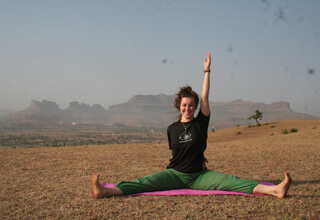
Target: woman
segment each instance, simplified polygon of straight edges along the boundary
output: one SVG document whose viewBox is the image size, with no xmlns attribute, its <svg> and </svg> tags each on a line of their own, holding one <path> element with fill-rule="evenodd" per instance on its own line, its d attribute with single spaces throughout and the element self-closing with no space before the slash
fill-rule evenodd
<svg viewBox="0 0 320 220">
<path fill-rule="evenodd" d="M 210 76 L 211 54 L 209 52 L 204 60 L 204 78 L 200 104 L 200 111 L 195 118 L 195 113 L 199 100 L 198 94 L 194 92 L 190 86 L 183 87 L 177 95 L 174 105 L 181 112 L 180 119 L 169 126 L 167 130 L 169 145 L 169 149 L 172 150 L 172 158 L 167 168 L 154 174 L 136 179 L 131 182 L 121 182 L 112 188 L 103 188 L 99 181 L 99 174 L 93 174 L 91 180 L 91 184 L 95 199 L 111 196 L 136 194 L 136 193 L 156 191 L 185 188 L 205 190 L 222 190 L 249 193 L 269 194 L 280 198 L 284 198 L 291 184 L 292 180 L 289 174 L 285 172 L 285 178 L 280 184 L 272 186 L 261 185 L 257 180 L 247 180 L 241 179 L 233 175 L 224 174 L 213 170 L 207 170 L 205 164 L 207 161 L 204 156 L 204 152 L 207 144 L 207 132 L 210 115 L 209 101 L 208 100 L 210 84 Z"/>
</svg>

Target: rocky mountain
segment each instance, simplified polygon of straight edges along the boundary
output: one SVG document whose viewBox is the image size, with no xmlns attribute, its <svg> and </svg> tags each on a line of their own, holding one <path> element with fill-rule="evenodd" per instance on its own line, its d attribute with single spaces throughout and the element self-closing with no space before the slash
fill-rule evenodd
<svg viewBox="0 0 320 220">
<path fill-rule="evenodd" d="M 71 102 L 66 110 L 63 111 L 63 116 L 60 123 L 79 123 L 100 124 L 107 124 L 107 115 L 106 111 L 101 105 L 97 104 L 91 106 L 86 104 L 75 102 Z"/>
<path fill-rule="evenodd" d="M 173 107 L 173 103 L 175 96 L 169 96 L 162 94 L 159 95 L 137 95 L 133 97 L 125 103 L 120 104 L 111 106 L 107 111 L 109 120 L 108 119 L 108 124 L 121 123 L 129 125 L 146 126 L 150 125 L 155 126 L 165 127 L 174 121 L 177 116 L 177 110 Z"/>
<path fill-rule="evenodd" d="M 44 127 L 56 124 L 59 122 L 59 114 L 61 113 L 61 109 L 53 102 L 50 102 L 45 100 L 41 102 L 33 100 L 31 103 L 30 107 L 22 111 L 5 116 L 1 118 L 1 127 L 10 128 L 25 128 Z"/>
<path fill-rule="evenodd" d="M 42 128 L 49 127 L 61 124 L 107 124 L 107 115 L 106 111 L 102 106 L 97 104 L 92 106 L 75 102 L 71 102 L 68 108 L 63 110 L 54 102 L 44 100 L 41 102 L 33 100 L 28 108 L 22 111 L 5 116 L 0 118 L 0 127 L 3 128 Z"/>
<path fill-rule="evenodd" d="M 29 108 L 22 111 L 4 116 L 0 118 L 0 126 L 2 129 L 11 128 L 40 128 L 58 125 L 93 124 L 99 124 L 108 125 L 122 123 L 127 125 L 140 126 L 149 126 L 166 127 L 177 119 L 179 113 L 173 106 L 175 96 L 169 96 L 162 94 L 158 95 L 136 95 L 126 102 L 121 104 L 113 105 L 106 111 L 99 103 L 92 106 L 86 104 L 75 102 L 70 102 L 68 109 L 60 109 L 58 105 L 54 102 L 44 100 L 41 102 L 33 100 Z M 254 124 L 256 122 L 247 120 L 257 109 L 263 113 L 263 122 L 281 120 L 310 120 L 319 119 L 318 117 L 312 116 L 306 114 L 298 113 L 292 111 L 288 102 L 277 102 L 269 104 L 239 100 L 228 102 L 210 102 L 210 105 L 212 113 L 209 128 L 213 128 L 217 129 L 237 126 L 242 125 Z"/>
<path fill-rule="evenodd" d="M 258 110 L 263 113 L 262 122 L 284 120 L 309 120 L 320 119 L 320 118 L 313 116 L 301 113 L 297 113 L 292 111 L 288 102 L 281 101 L 268 104 L 256 102 L 245 101 L 239 100 L 228 102 L 211 102 L 210 104 L 212 115 L 210 125 L 218 129 L 221 128 L 234 127 L 238 125 L 244 125 L 253 124 L 256 122 L 247 120 L 248 117 L 255 113 L 255 110 Z"/>
<path fill-rule="evenodd" d="M 209 126 L 216 129 L 232 127 L 239 125 L 244 125 L 253 124 L 256 122 L 247 120 L 248 117 L 255 113 L 255 110 L 260 110 L 263 114 L 262 122 L 281 120 L 308 120 L 319 119 L 318 117 L 312 116 L 306 114 L 298 113 L 292 111 L 288 102 L 276 102 L 269 104 L 256 102 L 244 101 L 239 99 L 231 102 L 210 102 L 211 113 L 211 118 Z M 111 106 L 108 111 L 108 116 L 109 118 L 108 123 L 122 123 L 130 125 L 155 125 L 163 127 L 167 127 L 171 123 L 176 120 L 179 114 L 173 106 L 175 96 L 169 96 L 161 94 L 162 95 L 152 96 L 151 95 L 145 96 L 139 95 L 135 96 L 125 103 Z"/>
</svg>

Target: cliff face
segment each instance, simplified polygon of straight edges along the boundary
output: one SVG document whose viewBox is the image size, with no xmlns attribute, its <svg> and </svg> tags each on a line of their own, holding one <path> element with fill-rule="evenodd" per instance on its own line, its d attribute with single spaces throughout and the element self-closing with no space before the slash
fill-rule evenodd
<svg viewBox="0 0 320 220">
<path fill-rule="evenodd" d="M 55 102 L 52 102 L 44 100 L 41 102 L 32 100 L 31 105 L 26 109 L 22 111 L 15 113 L 9 115 L 1 118 L 1 127 L 12 128 L 40 128 L 49 126 L 57 124 L 60 120 L 60 116 L 62 111 Z"/>
<path fill-rule="evenodd" d="M 290 107 L 289 103 L 284 101 L 276 102 L 270 104 L 250 102 L 246 101 L 237 100 L 230 102 L 214 102 L 210 103 L 211 108 L 213 117 L 212 116 L 210 125 L 213 127 L 218 128 L 234 127 L 238 125 L 244 125 L 253 124 L 256 122 L 252 121 L 246 119 L 255 113 L 255 110 L 258 110 L 263 113 L 262 122 L 282 120 L 310 120 L 319 119 L 318 117 L 312 116 L 305 114 L 293 112 Z"/>
<path fill-rule="evenodd" d="M 69 107 L 65 110 L 63 112 L 63 116 L 61 120 L 64 123 L 79 123 L 100 124 L 106 124 L 107 122 L 107 115 L 106 111 L 101 105 L 97 104 L 96 104 L 92 106 L 82 103 L 81 104 L 77 102 L 70 102 Z"/>
<path fill-rule="evenodd" d="M 269 111 L 276 111 L 280 112 L 283 111 L 281 112 L 291 113 L 293 112 L 290 107 L 289 103 L 287 102 L 279 101 L 281 102 L 275 102 L 268 105 L 266 105 L 266 109 Z"/>
<path fill-rule="evenodd" d="M 71 102 L 68 109 L 63 110 L 54 102 L 44 100 L 41 102 L 33 100 L 28 108 L 24 110 L 1 118 L 2 127 L 11 128 L 39 128 L 48 127 L 60 124 L 77 124 L 81 123 L 94 124 L 107 124 L 107 114 L 105 109 L 101 105 L 97 104 L 92 106 L 81 103 L 75 102 Z"/>
<path fill-rule="evenodd" d="M 107 111 L 101 105 L 97 104 L 92 106 L 82 103 L 74 102 L 70 102 L 69 107 L 63 110 L 54 102 L 44 100 L 41 102 L 33 100 L 29 108 L 23 111 L 15 113 L 2 117 L 0 126 L 9 128 L 14 127 L 26 128 L 33 127 L 48 127 L 59 124 L 76 124 L 80 123 L 93 124 L 111 124 L 122 123 L 127 125 L 140 126 L 156 126 L 165 128 L 179 117 L 179 112 L 173 106 L 175 96 L 169 96 L 162 94 L 158 95 L 137 95 L 133 97 L 125 103 L 111 106 Z M 313 120 L 319 118 L 305 114 L 297 113 L 292 111 L 288 102 L 277 102 L 269 104 L 239 100 L 228 102 L 210 102 L 211 114 L 211 119 L 209 129 L 213 127 L 218 129 L 222 128 L 233 127 L 240 125 L 254 124 L 256 122 L 247 120 L 256 110 L 262 111 L 263 115 L 262 122 L 282 120 Z"/>
<path fill-rule="evenodd" d="M 137 105 L 172 105 L 175 96 L 169 96 L 162 94 L 158 95 L 136 95 L 131 98 L 127 103 L 129 103 Z"/>
<path fill-rule="evenodd" d="M 266 121 L 287 120 L 291 119 L 300 120 L 306 120 L 319 119 L 316 117 L 300 113 L 296 113 L 291 110 L 288 102 L 276 102 L 268 104 L 257 102 L 244 101 L 240 99 L 229 102 L 210 102 L 211 114 L 210 127 L 221 128 L 234 127 L 238 125 L 247 125 L 256 122 L 247 120 L 248 117 L 255 113 L 255 110 L 260 110 L 263 114 L 262 122 Z M 175 120 L 176 120 L 179 114 L 173 106 L 175 96 L 167 96 L 162 94 L 157 96 L 146 96 L 138 95 L 131 98 L 128 102 L 111 106 L 108 111 L 108 124 L 118 123 L 122 123 L 130 125 L 157 125 L 162 127 L 166 127 Z"/>
<path fill-rule="evenodd" d="M 38 110 L 42 111 L 47 112 L 59 113 L 60 110 L 58 105 L 54 102 L 49 101 L 45 100 L 44 100 L 41 102 L 34 100 L 33 99 L 29 108 L 30 111 L 34 110 Z"/>
<path fill-rule="evenodd" d="M 131 98 L 128 102 L 116 105 L 111 106 L 107 111 L 108 115 L 108 123 L 110 124 L 121 123 L 129 125 L 156 126 L 165 127 L 169 124 L 173 122 L 177 115 L 176 111 L 173 107 L 174 96 L 168 96 L 161 94 L 159 95 L 147 95 L 145 96 L 141 95 L 137 95 Z"/>
</svg>

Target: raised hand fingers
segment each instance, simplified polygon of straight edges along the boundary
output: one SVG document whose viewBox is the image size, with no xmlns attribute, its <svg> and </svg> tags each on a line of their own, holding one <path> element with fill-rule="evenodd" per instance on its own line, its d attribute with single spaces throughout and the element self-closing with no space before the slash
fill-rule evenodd
<svg viewBox="0 0 320 220">
<path fill-rule="evenodd" d="M 207 54 L 207 58 L 204 59 L 204 68 L 205 70 L 210 69 L 211 61 L 211 54 L 209 51 Z"/>
</svg>

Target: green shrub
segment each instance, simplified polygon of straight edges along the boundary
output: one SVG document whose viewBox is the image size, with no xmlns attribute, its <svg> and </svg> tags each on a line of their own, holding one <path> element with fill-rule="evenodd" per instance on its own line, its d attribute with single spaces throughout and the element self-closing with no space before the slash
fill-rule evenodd
<svg viewBox="0 0 320 220">
<path fill-rule="evenodd" d="M 289 133 L 287 129 L 283 129 L 285 130 L 282 130 L 283 135 L 284 134 L 288 134 Z"/>
<path fill-rule="evenodd" d="M 242 134 L 242 132 L 238 131 L 240 132 L 237 132 L 238 135 Z"/>
<path fill-rule="evenodd" d="M 298 132 L 298 129 L 294 128 L 293 127 L 290 131 L 290 133 L 297 132 Z"/>
</svg>

